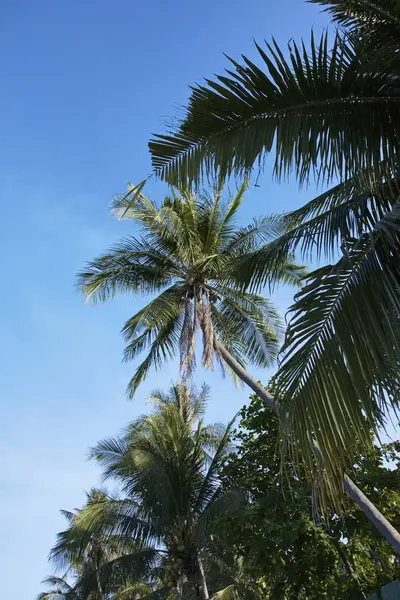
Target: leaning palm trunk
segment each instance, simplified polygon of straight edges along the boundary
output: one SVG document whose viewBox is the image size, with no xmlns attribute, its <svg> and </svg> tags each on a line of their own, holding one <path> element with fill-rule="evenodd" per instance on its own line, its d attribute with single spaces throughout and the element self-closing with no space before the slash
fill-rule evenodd
<svg viewBox="0 0 400 600">
<path fill-rule="evenodd" d="M 369 520 L 387 540 L 395 550 L 400 555 L 400 534 L 389 522 L 369 499 L 363 493 L 353 481 L 346 475 L 344 475 L 344 490 L 360 508 Z M 216 349 L 220 355 L 234 373 L 262 399 L 275 414 L 279 416 L 279 401 L 275 398 L 242 367 L 239 363 L 229 352 L 224 345 L 217 341 L 215 343 Z"/>
<path fill-rule="evenodd" d="M 202 561 L 200 557 L 198 557 L 198 564 L 201 577 L 202 585 L 203 600 L 209 600 L 209 594 L 207 584 L 204 567 Z"/>
</svg>

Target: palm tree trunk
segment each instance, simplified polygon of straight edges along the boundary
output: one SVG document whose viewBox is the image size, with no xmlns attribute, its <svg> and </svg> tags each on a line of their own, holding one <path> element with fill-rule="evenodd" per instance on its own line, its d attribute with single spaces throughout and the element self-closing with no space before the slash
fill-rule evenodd
<svg viewBox="0 0 400 600">
<path fill-rule="evenodd" d="M 370 521 L 394 548 L 396 552 L 400 554 L 400 534 L 389 522 L 375 506 L 363 493 L 349 477 L 345 474 L 344 479 L 344 489 L 347 493 L 359 507 Z M 254 391 L 271 409 L 277 415 L 279 415 L 279 400 L 275 399 L 271 394 L 248 373 L 219 341 L 215 341 L 216 348 L 223 359 L 236 375 Z"/>
<path fill-rule="evenodd" d="M 203 600 L 209 600 L 209 595 L 206 578 L 205 575 L 204 567 L 202 561 L 200 557 L 198 557 L 198 564 L 201 577 L 202 584 Z"/>
</svg>

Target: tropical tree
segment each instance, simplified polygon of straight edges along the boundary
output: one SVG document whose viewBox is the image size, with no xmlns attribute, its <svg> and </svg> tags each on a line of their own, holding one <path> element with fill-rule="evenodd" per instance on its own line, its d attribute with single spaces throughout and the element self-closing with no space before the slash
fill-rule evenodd
<svg viewBox="0 0 400 600">
<path fill-rule="evenodd" d="M 129 237 L 102 256 L 89 263 L 85 271 L 79 274 L 79 285 L 86 296 L 94 301 L 104 301 L 118 293 L 157 294 L 155 298 L 126 322 L 123 331 L 127 344 L 124 355 L 125 360 L 133 360 L 148 347 L 148 354 L 137 369 L 128 386 L 128 393 L 131 398 L 153 365 L 158 369 L 163 362 L 179 353 L 181 370 L 185 380 L 189 378 L 195 362 L 196 335 L 200 329 L 203 336 L 203 365 L 211 368 L 216 358 L 223 367 L 229 354 L 243 367 L 247 361 L 259 367 L 270 366 L 276 357 L 279 346 L 281 323 L 277 311 L 269 300 L 239 288 L 235 280 L 235 266 L 243 254 L 256 250 L 274 236 L 274 226 L 268 218 L 260 219 L 245 227 L 236 226 L 235 218 L 247 187 L 246 180 L 225 207 L 221 203 L 222 184 L 217 188 L 212 196 L 205 193 L 197 194 L 183 190 L 175 191 L 159 205 L 145 197 L 139 189 L 131 188 L 127 195 L 117 200 L 115 209 L 118 216 L 132 220 L 139 225 L 142 233 L 141 238 Z M 304 272 L 289 256 L 274 262 L 274 269 L 266 282 L 271 289 L 276 283 L 298 284 Z"/>
<path fill-rule="evenodd" d="M 125 554 L 132 549 L 131 544 L 112 536 L 103 536 L 96 533 L 86 537 L 84 545 L 75 525 L 82 510 L 71 512 L 63 510 L 62 514 L 68 520 L 68 528 L 59 534 L 57 542 L 50 554 L 50 559 L 63 574 L 62 576 L 50 576 L 42 582 L 52 588 L 38 595 L 38 600 L 129 600 L 136 597 L 148 590 L 148 586 L 136 580 L 126 581 L 122 588 L 118 580 L 112 581 L 112 585 L 105 585 L 100 576 L 101 568 L 110 561 Z M 103 491 L 92 489 L 87 496 L 87 501 L 84 510 L 95 504 L 106 500 L 107 496 Z"/>
<path fill-rule="evenodd" d="M 267 598 L 265 589 L 252 576 L 252 571 L 248 567 L 248 560 L 242 556 L 235 556 L 231 551 L 230 546 L 225 546 L 221 555 L 211 552 L 208 557 L 208 567 L 210 571 L 209 577 L 211 585 L 214 583 L 215 590 L 212 596 L 212 600 L 262 600 Z"/>
<path fill-rule="evenodd" d="M 152 414 L 138 419 L 131 424 L 122 437 L 101 441 L 90 453 L 103 468 L 104 477 L 117 483 L 119 492 L 114 495 L 103 496 L 80 511 L 74 520 L 73 527 L 59 535 L 59 540 L 51 555 L 57 558 L 78 557 L 90 539 L 97 538 L 115 541 L 131 550 L 98 566 L 98 578 L 103 590 L 112 590 L 117 584 L 124 590 L 135 581 L 144 581 L 150 586 L 154 597 L 167 597 L 171 594 L 191 594 L 197 597 L 208 598 L 208 590 L 203 561 L 212 525 L 219 516 L 235 511 L 243 500 L 242 494 L 235 490 L 224 491 L 219 482 L 219 471 L 230 447 L 230 435 L 232 423 L 222 430 L 220 426 L 205 427 L 199 417 L 204 409 L 205 388 L 198 394 L 182 385 L 174 387 L 168 395 L 153 393 L 157 410 Z M 82 577 L 75 589 L 86 600 L 93 579 Z"/>
<path fill-rule="evenodd" d="M 281 366 L 276 381 L 276 394 L 284 404 L 281 413 L 281 434 L 285 445 L 298 461 L 300 456 L 317 480 L 323 463 L 327 496 L 339 506 L 343 488 L 358 502 L 365 502 L 344 474 L 359 450 L 370 443 L 369 430 L 383 427 L 389 408 L 398 408 L 398 388 L 400 289 L 399 235 L 400 231 L 399 178 L 400 91 L 399 82 L 400 5 L 393 0 L 320 0 L 346 32 L 337 33 L 331 45 L 325 32 L 317 43 L 312 35 L 310 47 L 292 42 L 284 53 L 274 41 L 264 47 L 257 45 L 261 66 L 244 57 L 241 64 L 233 60 L 226 74 L 193 89 L 185 117 L 176 129 L 149 142 L 155 173 L 171 183 L 200 182 L 203 175 L 217 172 L 225 176 L 248 174 L 267 152 L 275 152 L 275 172 L 279 178 L 294 171 L 301 184 L 314 175 L 324 184 L 336 178 L 341 182 L 283 220 L 284 235 L 243 260 L 242 284 L 256 292 L 266 277 L 270 278 L 273 260 L 299 247 L 304 256 L 342 255 L 338 262 L 311 273 L 293 306 Z M 372 506 L 365 505 L 366 512 L 400 551 L 400 536 L 375 514 Z"/>
<path fill-rule="evenodd" d="M 37 596 L 37 600 L 83 600 L 77 594 L 74 590 L 72 585 L 69 583 L 65 577 L 51 576 L 42 581 L 43 584 L 51 587 L 46 591 L 41 593 Z"/>
<path fill-rule="evenodd" d="M 357 506 L 347 498 L 344 514 L 340 519 L 334 512 L 327 513 L 324 520 L 316 522 L 313 513 L 313 496 L 303 471 L 294 469 L 292 461 L 288 458 L 284 461 L 284 477 L 279 457 L 276 452 L 276 437 L 279 431 L 279 419 L 270 411 L 266 413 L 264 402 L 254 394 L 240 412 L 240 420 L 233 438 L 236 450 L 228 457 L 221 475 L 222 484 L 228 488 L 239 487 L 246 490 L 250 500 L 237 515 L 219 518 L 213 531 L 214 546 L 212 554 L 219 556 L 232 554 L 242 561 L 242 579 L 255 583 L 264 591 L 264 597 L 280 600 L 305 598 L 309 600 L 363 599 L 400 575 L 399 558 L 390 545 L 376 530 Z M 356 483 L 365 490 L 383 514 L 400 527 L 400 498 L 399 441 L 381 445 L 374 443 L 370 450 L 357 458 L 354 475 Z"/>
</svg>

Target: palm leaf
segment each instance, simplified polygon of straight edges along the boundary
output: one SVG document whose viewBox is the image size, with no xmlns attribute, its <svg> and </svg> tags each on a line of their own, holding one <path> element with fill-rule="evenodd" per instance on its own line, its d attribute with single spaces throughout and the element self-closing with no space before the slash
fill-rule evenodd
<svg viewBox="0 0 400 600">
<path fill-rule="evenodd" d="M 389 407 L 397 408 L 398 390 L 397 379 L 394 375 L 398 364 L 399 343 L 398 330 L 400 310 L 400 263 L 398 251 L 400 224 L 400 209 L 397 203 L 393 210 L 378 221 L 372 234 L 365 234 L 348 247 L 348 251 L 335 266 L 327 266 L 310 274 L 293 307 L 283 358 L 278 374 L 278 393 L 285 400 L 283 414 L 288 416 L 283 428 L 286 441 L 291 437 L 295 454 L 300 453 L 314 473 L 319 464 L 312 439 L 316 440 L 321 453 L 326 474 L 327 492 L 337 504 L 344 469 L 352 466 L 355 455 L 362 445 L 370 445 L 369 429 L 385 425 L 383 416 Z"/>
<path fill-rule="evenodd" d="M 142 548 L 132 553 L 121 556 L 107 562 L 100 568 L 98 574 L 103 591 L 119 589 L 122 585 L 126 586 L 137 580 L 151 581 L 151 579 L 157 577 L 157 572 L 160 560 L 157 551 L 153 548 Z M 76 587 L 78 592 L 82 598 L 87 598 L 91 591 L 95 589 L 96 581 L 96 573 L 92 572 L 85 577 L 81 577 L 78 582 Z"/>
<path fill-rule="evenodd" d="M 236 490 L 234 489 L 223 492 L 219 489 L 218 489 L 204 511 L 199 518 L 196 527 L 196 541 L 199 548 L 201 548 L 209 539 L 212 528 L 218 518 L 224 515 L 225 516 L 234 514 L 241 506 L 245 501 L 245 494 L 240 490 Z"/>
<path fill-rule="evenodd" d="M 255 163 L 260 163 L 264 155 L 275 150 L 275 173 L 280 177 L 295 171 L 300 182 L 307 181 L 311 173 L 328 182 L 335 177 L 346 178 L 362 168 L 370 168 L 384 160 L 388 169 L 395 166 L 398 133 L 393 124 L 399 122 L 400 110 L 398 83 L 391 73 L 368 72 L 360 62 L 353 41 L 337 35 L 330 49 L 325 32 L 317 44 L 312 36 L 309 50 L 302 44 L 290 43 L 285 57 L 276 43 L 266 44 L 266 50 L 256 44 L 262 68 L 243 56 L 242 65 L 229 58 L 233 68 L 224 75 L 193 88 L 184 120 L 169 135 L 156 135 L 149 144 L 154 170 L 162 179 L 181 184 L 189 180 L 199 183 L 205 174 L 219 172 L 224 176 L 248 174 Z"/>
<path fill-rule="evenodd" d="M 225 320 L 230 321 L 232 330 L 236 328 L 237 336 L 241 338 L 244 355 L 256 366 L 268 366 L 275 360 L 279 347 L 279 339 L 283 331 L 281 320 L 275 308 L 270 301 L 258 296 L 244 292 L 236 292 L 222 285 L 214 285 L 209 288 L 220 297 L 217 308 Z"/>
</svg>

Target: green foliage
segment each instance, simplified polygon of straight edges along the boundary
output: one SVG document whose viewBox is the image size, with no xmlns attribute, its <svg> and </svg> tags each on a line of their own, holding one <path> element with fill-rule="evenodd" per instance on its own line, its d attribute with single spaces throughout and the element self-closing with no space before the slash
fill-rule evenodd
<svg viewBox="0 0 400 600">
<path fill-rule="evenodd" d="M 259 587 L 264 590 L 265 597 L 284 600 L 301 598 L 311 600 L 327 597 L 333 599 L 362 598 L 399 575 L 400 566 L 391 546 L 376 532 L 359 508 L 348 500 L 342 518 L 334 514 L 329 514 L 324 522 L 316 523 L 311 488 L 300 472 L 295 470 L 291 461 L 286 462 L 283 477 L 277 452 L 278 422 L 257 396 L 252 396 L 250 405 L 242 409 L 240 427 L 236 432 L 237 452 L 231 455 L 223 471 L 224 486 L 239 486 L 248 491 L 250 504 L 237 515 L 221 519 L 214 533 L 215 544 L 221 549 L 228 548 L 246 560 L 247 576 L 258 582 Z M 357 483 L 396 528 L 400 526 L 400 472 L 397 464 L 400 458 L 400 444 L 396 442 L 382 447 L 375 445 L 369 453 L 360 457 L 352 475 Z M 386 465 L 388 461 L 396 463 L 396 468 L 390 470 Z"/>
<path fill-rule="evenodd" d="M 182 374 L 188 379 L 195 364 L 196 335 L 200 329 L 203 336 L 203 365 L 211 368 L 215 357 L 223 367 L 222 360 L 215 348 L 216 341 L 222 342 L 233 356 L 242 364 L 248 361 L 257 366 L 268 366 L 276 358 L 282 329 L 280 318 L 272 303 L 259 295 L 247 292 L 237 280 L 237 265 L 244 254 L 258 249 L 275 235 L 274 221 L 266 218 L 257 220 L 245 227 L 237 227 L 235 218 L 247 187 L 245 180 L 226 206 L 221 201 L 222 183 L 214 191 L 212 195 L 172 190 L 172 195 L 159 205 L 146 198 L 136 187 L 115 203 L 115 211 L 121 218 L 130 219 L 139 224 L 142 234 L 141 238 L 128 237 L 104 255 L 88 264 L 86 270 L 79 275 L 79 284 L 85 295 L 95 301 L 104 301 L 118 293 L 157 294 L 153 300 L 127 321 L 123 329 L 123 334 L 127 343 L 124 356 L 126 360 L 133 360 L 145 350 L 149 353 L 137 369 L 128 386 L 128 393 L 131 398 L 152 367 L 160 368 L 164 361 L 179 354 Z M 294 264 L 292 258 L 285 256 L 266 278 L 270 287 L 280 282 L 298 285 L 304 270 Z"/>
<path fill-rule="evenodd" d="M 167 394 L 156 391 L 151 395 L 156 409 L 151 415 L 141 417 L 129 425 L 123 436 L 102 441 L 90 453 L 103 469 L 104 479 L 116 482 L 118 491 L 114 494 L 93 491 L 86 506 L 74 514 L 68 529 L 58 535 L 58 540 L 50 556 L 60 568 L 79 564 L 79 573 L 71 589 L 76 596 L 66 595 L 64 600 L 127 600 L 131 589 L 143 591 L 147 585 L 147 595 L 163 598 L 176 593 L 204 595 L 204 578 L 202 574 L 201 558 L 210 539 L 210 531 L 218 517 L 236 512 L 245 499 L 238 489 L 225 490 L 220 486 L 219 473 L 229 451 L 232 423 L 225 427 L 219 425 L 205 426 L 200 418 L 204 412 L 207 388 L 203 388 L 199 393 L 182 384 L 172 387 Z M 84 568 L 93 554 L 96 549 L 94 568 Z M 92 598 L 93 590 L 101 596 Z"/>
</svg>

